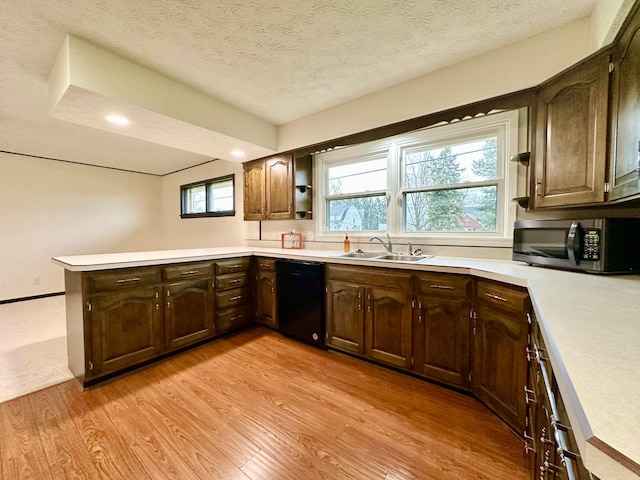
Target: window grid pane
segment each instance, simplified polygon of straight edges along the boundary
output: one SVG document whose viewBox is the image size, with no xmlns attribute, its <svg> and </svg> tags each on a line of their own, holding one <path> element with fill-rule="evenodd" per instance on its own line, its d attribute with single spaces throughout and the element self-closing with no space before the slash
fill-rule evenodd
<svg viewBox="0 0 640 480">
<path fill-rule="evenodd" d="M 497 179 L 497 137 L 493 136 L 482 139 L 460 143 L 444 147 L 414 149 L 403 152 L 402 166 L 404 174 L 403 182 L 403 188 L 411 188 L 435 186 L 492 180 Z"/>
<path fill-rule="evenodd" d="M 334 195 L 355 194 L 383 190 L 387 189 L 387 157 L 386 156 L 364 161 L 357 161 L 352 163 L 328 167 L 328 191 L 329 195 Z"/>
<path fill-rule="evenodd" d="M 209 185 L 209 206 L 208 211 L 213 212 L 233 211 L 233 205 L 234 196 L 233 187 L 233 183 L 231 179 L 223 181 L 215 182 Z"/>
<path fill-rule="evenodd" d="M 205 212 L 206 196 L 205 185 L 200 185 L 192 187 L 187 190 L 187 213 L 201 213 Z"/>
<path fill-rule="evenodd" d="M 455 189 L 444 189 L 432 191 L 406 193 L 404 197 L 404 231 L 409 232 L 497 232 L 498 190 L 497 185 L 479 187 Z"/>
<path fill-rule="evenodd" d="M 335 199 L 328 199 L 326 202 L 326 216 L 327 222 L 326 229 L 329 231 L 386 231 L 387 227 L 387 212 L 386 195 L 379 195 L 367 197 Z"/>
</svg>

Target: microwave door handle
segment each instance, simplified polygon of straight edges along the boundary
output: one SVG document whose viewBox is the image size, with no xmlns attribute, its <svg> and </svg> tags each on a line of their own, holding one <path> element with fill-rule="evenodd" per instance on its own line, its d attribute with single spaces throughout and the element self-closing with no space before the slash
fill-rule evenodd
<svg viewBox="0 0 640 480">
<path fill-rule="evenodd" d="M 571 225 L 567 237 L 566 244 L 566 248 L 568 253 L 569 259 L 572 264 L 579 265 L 579 237 L 578 233 L 580 228 L 580 222 L 574 221 Z"/>
</svg>

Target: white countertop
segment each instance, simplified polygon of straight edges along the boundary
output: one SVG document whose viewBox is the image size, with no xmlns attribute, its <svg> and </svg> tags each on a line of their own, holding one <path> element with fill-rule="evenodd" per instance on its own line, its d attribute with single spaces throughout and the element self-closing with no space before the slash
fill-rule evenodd
<svg viewBox="0 0 640 480">
<path fill-rule="evenodd" d="M 55 257 L 53 262 L 71 271 L 87 271 L 223 258 L 233 256 L 264 255 L 272 257 L 428 271 L 466 273 L 479 277 L 506 282 L 528 288 L 558 382 L 586 467 L 602 480 L 640 480 L 640 276 L 604 276 L 560 271 L 528 266 L 519 262 L 447 257 L 434 257 L 425 263 L 411 264 L 335 258 L 341 252 L 241 247 L 222 247 L 218 248 Z"/>
</svg>

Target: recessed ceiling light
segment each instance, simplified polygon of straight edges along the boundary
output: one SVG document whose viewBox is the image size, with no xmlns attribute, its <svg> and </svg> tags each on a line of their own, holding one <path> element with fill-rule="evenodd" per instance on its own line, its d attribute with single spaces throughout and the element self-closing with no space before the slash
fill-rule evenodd
<svg viewBox="0 0 640 480">
<path fill-rule="evenodd" d="M 108 122 L 118 125 L 127 125 L 131 122 L 128 119 L 122 116 L 116 115 L 106 115 L 105 117 Z"/>
<path fill-rule="evenodd" d="M 241 158 L 245 156 L 245 152 L 240 150 L 235 150 L 231 152 L 231 155 L 237 158 Z"/>
</svg>

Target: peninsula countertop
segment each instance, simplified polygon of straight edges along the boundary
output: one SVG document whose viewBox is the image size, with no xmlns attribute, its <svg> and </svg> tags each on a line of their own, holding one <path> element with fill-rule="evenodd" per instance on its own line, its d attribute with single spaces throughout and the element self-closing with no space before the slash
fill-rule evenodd
<svg viewBox="0 0 640 480">
<path fill-rule="evenodd" d="M 419 263 L 385 262 L 338 257 L 339 252 L 320 250 L 290 250 L 248 247 L 218 247 L 211 248 L 54 257 L 53 262 L 71 271 L 90 271 L 254 255 L 332 263 L 466 274 L 504 282 L 528 288 L 534 310 L 538 320 L 579 447 L 585 466 L 602 480 L 640 480 L 640 275 L 606 276 L 561 271 L 529 266 L 519 262 L 437 256 Z"/>
</svg>

